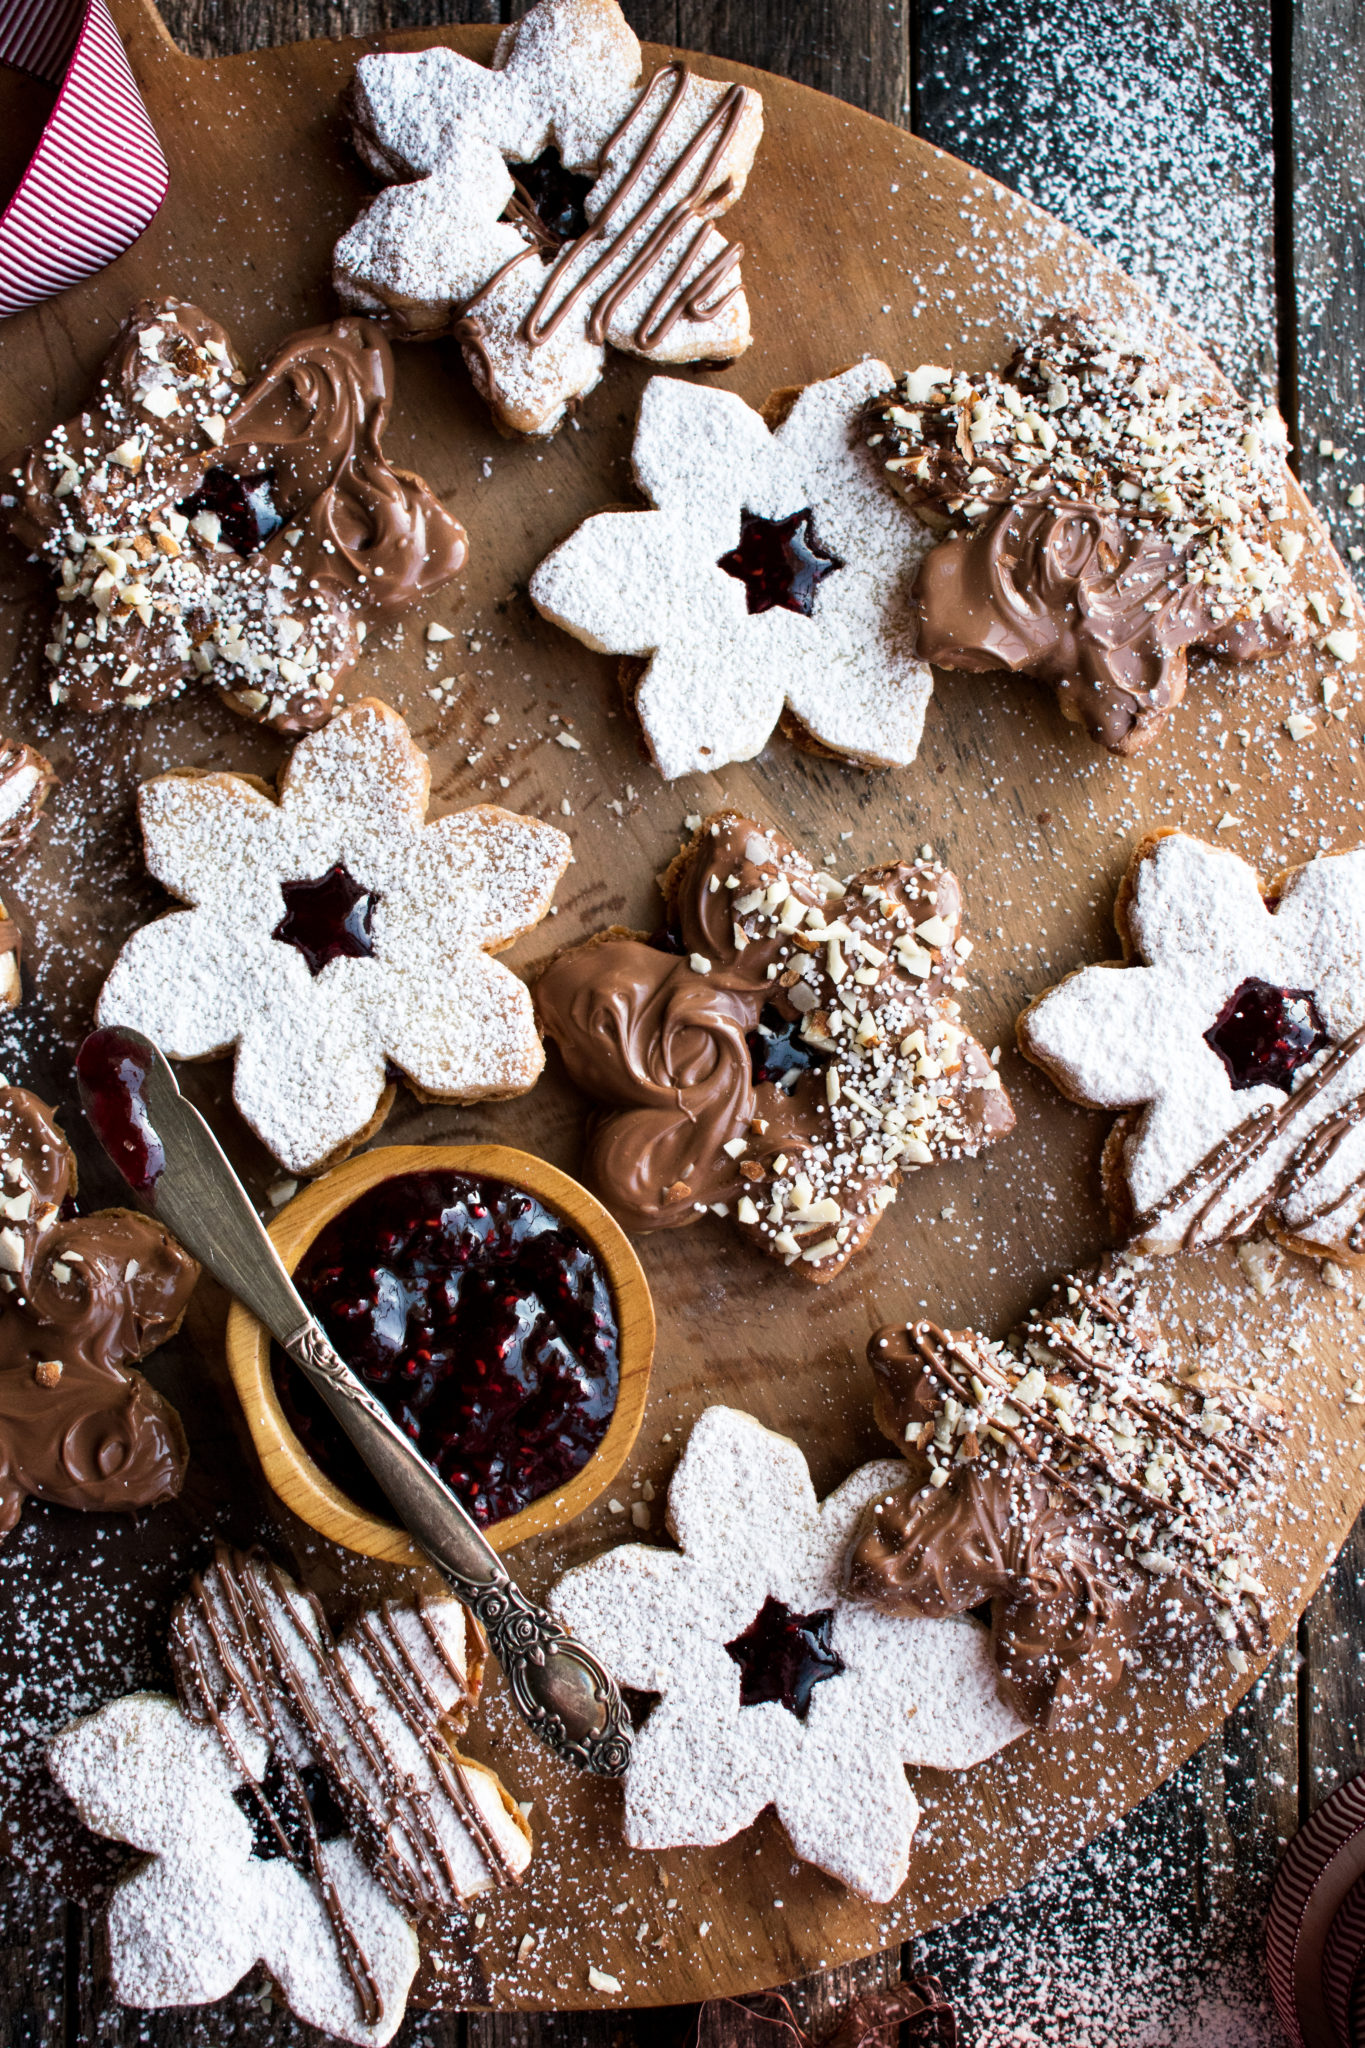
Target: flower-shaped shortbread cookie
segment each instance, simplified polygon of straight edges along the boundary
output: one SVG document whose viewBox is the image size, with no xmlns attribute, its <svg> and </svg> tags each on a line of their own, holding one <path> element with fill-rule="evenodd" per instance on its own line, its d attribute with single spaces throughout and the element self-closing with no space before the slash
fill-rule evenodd
<svg viewBox="0 0 1365 2048">
<path fill-rule="evenodd" d="M 266 1560 L 220 1550 L 215 1565 L 177 1608 L 170 1638 L 180 1698 L 135 1692 L 68 1726 L 48 1747 L 49 1768 L 90 1829 L 145 1851 L 147 1858 L 117 1884 L 108 1911 L 110 1975 L 115 1998 L 137 2008 L 197 2005 L 221 1999 L 260 1961 L 298 2017 L 336 2038 L 377 2047 L 395 2034 L 419 1958 L 417 1925 L 498 1882 L 513 1882 L 531 1858 L 525 1825 L 496 1777 L 453 1750 L 444 1731 L 461 1725 L 477 1695 L 482 1644 L 459 1604 L 443 1599 L 365 1614 L 337 1645 L 315 1603 Z"/>
<path fill-rule="evenodd" d="M 684 1555 L 644 1546 L 620 1547 L 565 1575 L 551 1597 L 556 1613 L 595 1642 L 621 1682 L 663 1696 L 639 1734 L 625 1785 L 625 1831 L 632 1848 L 718 1844 L 751 1823 L 773 1804 L 796 1852 L 870 1899 L 889 1900 L 903 1884 L 919 1809 L 904 1772 L 905 1762 L 943 1769 L 968 1769 L 1013 1739 L 1023 1726 L 998 1698 L 986 1631 L 973 1621 L 909 1621 L 850 1604 L 841 1593 L 846 1553 L 863 1509 L 904 1475 L 893 1460 L 869 1463 L 818 1505 L 800 1449 L 741 1412 L 713 1406 L 698 1419 L 669 1489 L 668 1520 Z"/>
<path fill-rule="evenodd" d="M 281 776 L 278 802 L 248 778 L 227 774 L 170 774 L 142 786 L 138 807 L 150 872 L 192 909 L 170 914 L 131 936 L 98 999 L 98 1021 L 142 1030 L 174 1058 L 199 1059 L 236 1048 L 234 1098 L 243 1115 L 289 1172 L 315 1173 L 378 1127 L 392 1099 L 386 1068 L 391 1061 L 427 1099 L 469 1101 L 524 1093 L 544 1065 L 528 990 L 490 957 L 544 917 L 571 850 L 564 834 L 541 822 L 485 805 L 424 824 L 431 771 L 400 716 L 379 701 L 366 698 L 299 743 Z"/>
<path fill-rule="evenodd" d="M 607 345 L 664 363 L 730 360 L 750 343 L 748 310 L 737 273 L 743 245 L 727 243 L 710 223 L 742 195 L 762 130 L 762 100 L 748 87 L 702 79 L 678 61 L 666 65 L 640 90 L 641 51 L 615 0 L 541 0 L 500 38 L 491 70 L 445 47 L 362 58 L 350 98 L 358 153 L 389 185 L 335 247 L 335 280 L 345 303 L 379 313 L 401 334 L 456 333 L 476 383 L 505 429 L 538 434 L 553 432 L 570 402 L 598 383 Z"/>
<path fill-rule="evenodd" d="M 1019 1045 L 1074 1101 L 1124 1112 L 1104 1153 L 1107 1190 L 1119 1228 L 1142 1251 L 1191 1249 L 1246 1235 L 1261 1218 L 1293 1245 L 1316 1254 L 1365 1255 L 1365 850 L 1317 859 L 1277 879 L 1265 893 L 1254 870 L 1231 852 L 1175 832 L 1144 839 L 1120 890 L 1115 918 L 1129 964 L 1087 966 L 1039 998 L 1018 1020 Z"/>
<path fill-rule="evenodd" d="M 899 503 L 859 430 L 861 410 L 890 373 L 868 360 L 801 391 L 774 427 L 735 394 L 660 378 L 645 388 L 633 451 L 634 475 L 655 510 L 603 512 L 590 518 L 536 569 L 529 589 L 538 609 L 593 648 L 637 659 L 628 670 L 638 714 L 657 765 L 668 779 L 755 756 L 780 719 L 798 740 L 867 765 L 906 764 L 916 753 L 932 683 L 929 669 L 915 656 L 909 592 L 931 536 Z"/>
</svg>

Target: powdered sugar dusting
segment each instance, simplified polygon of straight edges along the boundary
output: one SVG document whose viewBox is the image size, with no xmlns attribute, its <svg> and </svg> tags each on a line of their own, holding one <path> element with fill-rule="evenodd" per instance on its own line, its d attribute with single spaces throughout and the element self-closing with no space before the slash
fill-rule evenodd
<svg viewBox="0 0 1365 2048">
<path fill-rule="evenodd" d="M 635 703 L 657 765 L 668 779 L 751 758 L 762 749 L 785 707 L 821 745 L 867 765 L 907 764 L 916 754 L 933 681 L 914 653 L 908 588 L 932 537 L 897 500 L 858 429 L 862 407 L 891 381 L 886 365 L 870 359 L 805 389 L 775 432 L 735 394 L 654 378 L 644 393 L 633 452 L 636 477 L 655 510 L 597 514 L 541 563 L 531 580 L 531 597 L 544 614 L 597 650 L 650 658 Z M 840 564 L 819 583 L 809 616 L 780 606 L 750 613 L 743 583 L 719 567 L 720 557 L 738 546 L 742 512 L 780 521 L 805 508 L 819 549 Z"/>
<path fill-rule="evenodd" d="M 718 1843 L 748 1825 L 772 1801 L 797 1853 L 872 1900 L 891 1899 L 905 1880 L 918 1806 L 904 1776 L 903 1762 L 961 1770 L 993 1754 L 1023 1727 L 997 1697 L 983 1629 L 968 1620 L 941 1622 L 889 1617 L 845 1602 L 841 1590 L 843 1560 L 862 1508 L 900 1480 L 900 1466 L 885 1459 L 862 1467 L 819 1507 L 799 1447 L 736 1410 L 712 1406 L 697 1421 L 669 1490 L 669 1519 L 684 1556 L 640 1546 L 612 1550 L 563 1577 L 551 1598 L 556 1612 L 596 1647 L 623 1682 L 663 1696 L 638 1735 L 626 1786 L 625 1838 L 636 1849 Z M 751 1626 L 770 1597 L 799 1615 L 831 1614 L 830 1645 L 842 1668 L 813 1686 L 804 1719 L 772 1696 L 742 1705 L 739 1668 L 728 1645 Z"/>
<path fill-rule="evenodd" d="M 1139 1218 L 1158 1208 L 1227 1136 L 1243 1129 L 1256 1114 L 1287 1111 L 1286 1093 L 1271 1085 L 1237 1087 L 1207 1034 L 1240 986 L 1250 980 L 1311 994 L 1331 1040 L 1342 1048 L 1365 1023 L 1365 851 L 1320 858 L 1293 872 L 1273 913 L 1265 904 L 1255 871 L 1233 853 L 1179 833 L 1146 845 L 1135 862 L 1127 926 L 1139 963 L 1118 972 L 1103 966 L 1084 969 L 1038 999 L 1020 1020 L 1020 1044 L 1073 1098 L 1107 1108 L 1146 1105 L 1141 1122 L 1123 1145 L 1124 1169 Z M 1325 1251 L 1346 1250 L 1365 1203 L 1365 1123 L 1358 1123 L 1273 1204 L 1287 1226 Z M 1206 1241 L 1260 1189 L 1266 1200 L 1305 1136 L 1296 1119 L 1286 1116 L 1284 1136 L 1260 1152 L 1204 1217 L 1209 1190 L 1202 1186 L 1145 1226 L 1141 1243 L 1149 1249 L 1175 1250 L 1196 1223 Z M 1308 1104 L 1312 1128 L 1349 1109 L 1365 1078 L 1365 1048 L 1360 1048 Z M 1326 1050 L 1294 1075 L 1295 1095 L 1329 1060 Z"/>
<path fill-rule="evenodd" d="M 487 957 L 544 917 L 569 856 L 569 840 L 556 828 L 485 805 L 423 826 L 429 770 L 400 716 L 375 700 L 363 700 L 299 744 L 283 777 L 278 805 L 237 775 L 166 776 L 144 786 L 139 806 L 150 872 L 193 907 L 145 927 L 128 941 L 99 996 L 98 1020 L 143 1030 L 175 1058 L 198 1059 L 237 1047 L 233 1095 L 244 1116 L 288 1171 L 310 1173 L 361 1136 L 381 1099 L 390 1060 L 431 1096 L 467 1101 L 521 1092 L 533 1084 L 544 1062 L 525 985 Z M 274 938 L 285 908 L 281 883 L 322 878 L 339 864 L 374 900 L 368 957 L 336 958 L 314 975 L 300 950 Z"/>
</svg>

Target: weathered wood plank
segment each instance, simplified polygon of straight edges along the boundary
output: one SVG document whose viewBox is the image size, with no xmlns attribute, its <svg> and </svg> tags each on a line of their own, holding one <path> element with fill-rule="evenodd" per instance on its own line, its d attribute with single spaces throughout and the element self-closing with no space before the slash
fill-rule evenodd
<svg viewBox="0 0 1365 2048">
<path fill-rule="evenodd" d="M 1066 0 L 924 0 L 919 37 L 919 81 L 914 106 L 916 131 L 1031 197 L 1103 246 L 1130 274 L 1153 285 L 1185 324 L 1205 339 L 1235 382 L 1272 391 L 1275 371 L 1274 196 L 1271 107 L 1271 12 L 1269 0 L 1161 0 L 1140 9 L 1112 0 L 1077 8 Z"/>
<path fill-rule="evenodd" d="M 1292 144 L 1292 168 L 1281 193 L 1292 237 L 1296 353 L 1293 368 L 1299 419 L 1300 471 L 1343 548 L 1365 544 L 1365 507 L 1350 507 L 1350 489 L 1365 482 L 1365 389 L 1362 385 L 1365 339 L 1365 68 L 1365 4 L 1360 0 L 1297 0 L 1287 15 L 1282 64 L 1287 92 L 1287 138 Z M 1346 451 L 1340 460 L 1320 447 L 1322 440 Z"/>
</svg>

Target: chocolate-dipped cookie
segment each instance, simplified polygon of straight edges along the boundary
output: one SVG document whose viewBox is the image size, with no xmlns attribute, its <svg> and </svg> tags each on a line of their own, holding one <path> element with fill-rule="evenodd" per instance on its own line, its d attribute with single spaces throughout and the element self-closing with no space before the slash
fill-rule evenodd
<svg viewBox="0 0 1365 2048">
<path fill-rule="evenodd" d="M 1221 1639 L 1237 1673 L 1267 1641 L 1265 1593 L 1257 1578 L 1250 1526 L 1282 1416 L 1272 1396 L 1202 1375 L 1198 1381 L 1173 1378 L 1161 1335 L 1131 1266 L 1119 1261 L 1059 1283 L 1004 1343 L 923 1321 L 879 1330 L 869 1343 L 879 1425 L 911 1463 L 910 1482 L 870 1505 L 849 1558 L 851 1596 L 895 1614 L 942 1617 L 991 1603 L 992 1645 L 1003 1697 L 1026 1720 L 1045 1727 L 1070 1725 L 1118 1682 L 1140 1644 L 1163 1639 L 1168 1659 L 1184 1665 L 1200 1644 Z"/>
<path fill-rule="evenodd" d="M 82 1216 L 74 1214 L 75 1161 L 49 1109 L 24 1089 L 0 1085 L 0 1536 L 14 1527 L 28 1495 L 75 1508 L 101 1510 L 150 1506 L 179 1493 L 188 1453 L 177 1412 L 131 1365 L 174 1334 L 183 1316 L 200 1269 L 158 1223 L 131 1210 L 113 1208 Z"/>
<path fill-rule="evenodd" d="M 1288 519 L 1285 423 L 1273 408 L 1243 402 L 1227 389 L 1187 386 L 1146 347 L 1109 323 L 1073 318 L 1053 321 L 1023 344 L 1004 374 L 970 375 L 928 365 L 906 374 L 870 407 L 868 440 L 912 509 L 947 535 L 926 558 L 916 589 L 919 654 L 948 670 L 1016 670 L 1053 685 L 1064 713 L 1117 753 L 1134 754 L 1149 745 L 1185 691 L 1190 648 L 1240 663 L 1283 650 L 1306 631 L 1303 601 L 1289 586 L 1304 540 Z"/>
<path fill-rule="evenodd" d="M 954 995 L 971 943 L 959 936 L 962 897 L 956 879 L 930 856 L 866 870 L 843 882 L 818 871 L 779 831 L 731 811 L 707 819 L 662 879 L 667 925 L 655 939 L 614 928 L 557 957 L 535 986 L 537 1017 L 577 1084 L 602 1107 L 589 1133 L 588 1175 L 626 1227 L 643 1231 L 692 1223 L 708 1211 L 731 1215 L 749 1240 L 814 1282 L 830 1280 L 868 1239 L 906 1172 L 975 1152 L 1013 1129 L 1013 1111 L 989 1057 L 963 1027 Z"/>
<path fill-rule="evenodd" d="M 290 336 L 249 386 L 226 331 L 198 307 L 170 298 L 138 304 L 108 357 L 92 404 L 11 463 L 0 509 L 14 535 L 45 559 L 58 579 L 58 613 L 47 648 L 53 699 L 85 712 L 144 707 L 174 694 L 194 675 L 212 681 L 236 712 L 289 733 L 323 724 L 370 623 L 387 619 L 439 588 L 461 569 L 468 551 L 464 531 L 422 481 L 390 467 L 380 445 L 394 392 L 390 346 L 375 323 L 354 317 Z"/>
</svg>

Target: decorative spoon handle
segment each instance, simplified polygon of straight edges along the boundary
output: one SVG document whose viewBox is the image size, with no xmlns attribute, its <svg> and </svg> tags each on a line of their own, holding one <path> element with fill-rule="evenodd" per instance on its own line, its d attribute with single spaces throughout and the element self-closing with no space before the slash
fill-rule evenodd
<svg viewBox="0 0 1365 2048">
<path fill-rule="evenodd" d="M 261 1320 L 316 1388 L 372 1473 L 404 1526 L 484 1626 L 520 1711 L 540 1740 L 563 1760 L 601 1776 L 620 1776 L 629 1764 L 634 1729 L 617 1685 L 593 1653 L 523 1593 L 461 1503 L 412 1445 L 390 1415 L 342 1360 L 300 1298 L 253 1206 L 204 1119 L 181 1095 L 170 1065 L 153 1042 L 128 1028 L 98 1030 L 82 1044 L 77 1070 L 88 1121 L 131 1187 L 221 1284 Z"/>
</svg>

